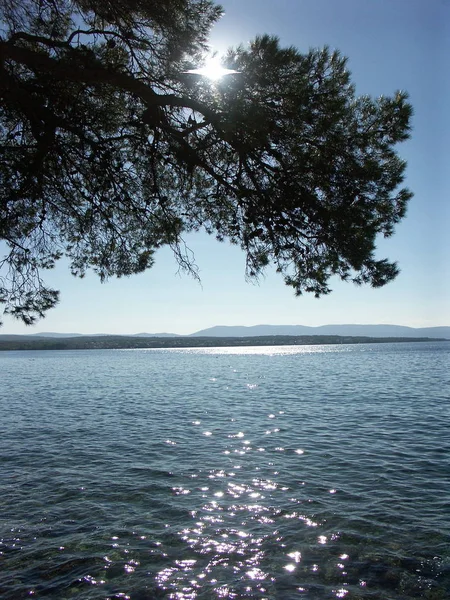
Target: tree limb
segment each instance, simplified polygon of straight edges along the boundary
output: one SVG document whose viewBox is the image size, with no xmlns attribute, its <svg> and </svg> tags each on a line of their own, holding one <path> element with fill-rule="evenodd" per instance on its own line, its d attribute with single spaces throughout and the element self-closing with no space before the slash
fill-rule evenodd
<svg viewBox="0 0 450 600">
<path fill-rule="evenodd" d="M 9 42 L 0 41 L 0 64 L 7 60 L 11 60 L 26 66 L 32 70 L 50 73 L 57 76 L 62 80 L 80 82 L 95 86 L 101 84 L 106 84 L 120 90 L 135 94 L 146 104 L 152 105 L 188 108 L 201 114 L 211 122 L 218 123 L 220 119 L 216 112 L 212 110 L 203 103 L 187 97 L 179 97 L 174 94 L 168 94 L 164 95 L 158 94 L 148 85 L 128 74 L 106 69 L 98 65 L 82 68 L 56 60 L 44 54 L 14 45 Z"/>
</svg>

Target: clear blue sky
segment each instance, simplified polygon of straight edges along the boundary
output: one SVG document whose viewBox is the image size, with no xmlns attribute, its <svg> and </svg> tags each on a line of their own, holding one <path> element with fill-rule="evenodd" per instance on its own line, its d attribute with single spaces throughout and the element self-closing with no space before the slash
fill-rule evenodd
<svg viewBox="0 0 450 600">
<path fill-rule="evenodd" d="M 30 329 L 7 317 L 0 333 L 30 333 L 42 331 L 93 333 L 112 333 L 161 332 L 188 333 L 214 325 L 292 324 L 317 325 L 333 323 L 392 323 L 413 326 L 450 325 L 450 187 L 447 163 L 450 149 L 450 64 L 450 0 L 257 0 L 224 0 L 225 15 L 212 32 L 212 44 L 220 51 L 251 39 L 258 33 L 277 34 L 284 45 L 294 45 L 302 50 L 328 45 L 349 57 L 349 66 L 359 93 L 391 94 L 398 89 L 408 90 L 415 111 L 412 140 L 399 147 L 402 156 L 408 160 L 407 184 L 415 193 L 406 218 L 391 239 L 379 241 L 379 255 L 399 261 L 401 272 L 396 281 L 378 290 L 335 282 L 330 296 L 318 300 L 305 296 L 296 299 L 275 273 L 270 271 L 258 286 L 247 283 L 244 275 L 245 259 L 238 249 L 199 234 L 188 239 L 200 269 L 202 286 L 185 275 L 177 275 L 177 267 L 168 250 L 160 250 L 155 268 L 142 275 L 101 284 L 92 273 L 84 281 L 73 278 L 63 264 L 46 276 L 46 282 L 61 290 L 61 302 L 45 319 Z"/>
</svg>

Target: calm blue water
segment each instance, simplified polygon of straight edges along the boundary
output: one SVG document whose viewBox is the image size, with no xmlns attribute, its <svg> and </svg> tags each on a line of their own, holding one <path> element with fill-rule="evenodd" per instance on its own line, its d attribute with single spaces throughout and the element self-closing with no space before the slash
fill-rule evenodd
<svg viewBox="0 0 450 600">
<path fill-rule="evenodd" d="M 23 598 L 88 599 L 282 599 L 450 599 L 450 343 L 176 350 L 0 352 L 0 597 L 6 600 Z"/>
</svg>

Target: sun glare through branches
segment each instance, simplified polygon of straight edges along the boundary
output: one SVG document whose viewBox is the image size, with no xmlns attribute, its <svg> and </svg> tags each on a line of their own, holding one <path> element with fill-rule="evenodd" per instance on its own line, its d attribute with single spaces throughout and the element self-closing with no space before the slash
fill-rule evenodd
<svg viewBox="0 0 450 600">
<path fill-rule="evenodd" d="M 204 76 L 208 78 L 213 81 L 217 81 L 223 77 L 227 75 L 239 73 L 239 71 L 228 69 L 222 67 L 220 59 L 217 57 L 212 57 L 206 60 L 204 67 L 196 69 L 192 69 L 185 72 L 191 74 L 196 74 Z"/>
</svg>

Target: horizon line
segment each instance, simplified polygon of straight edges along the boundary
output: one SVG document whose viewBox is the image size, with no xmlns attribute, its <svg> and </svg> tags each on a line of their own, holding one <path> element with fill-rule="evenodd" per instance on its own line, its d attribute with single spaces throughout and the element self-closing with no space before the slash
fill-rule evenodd
<svg viewBox="0 0 450 600">
<path fill-rule="evenodd" d="M 138 336 L 151 336 L 156 337 L 161 335 L 168 336 L 187 337 L 205 331 L 218 328 L 228 329 L 239 328 L 251 329 L 261 327 L 279 328 L 294 327 L 299 327 L 311 329 L 317 329 L 329 327 L 396 327 L 416 330 L 427 329 L 436 329 L 450 327 L 450 325 L 427 325 L 423 326 L 400 325 L 393 323 L 329 323 L 322 325 L 282 324 L 259 323 L 255 325 L 215 325 L 203 328 L 187 333 L 178 333 L 166 331 L 153 332 L 141 331 L 134 333 L 102 332 L 89 333 L 71 332 L 62 331 L 58 330 L 20 333 L 12 333 L 4 332 L 0 326 L 0 335 L 35 336 L 52 334 L 70 336 L 127 336 L 131 337 Z"/>
</svg>

